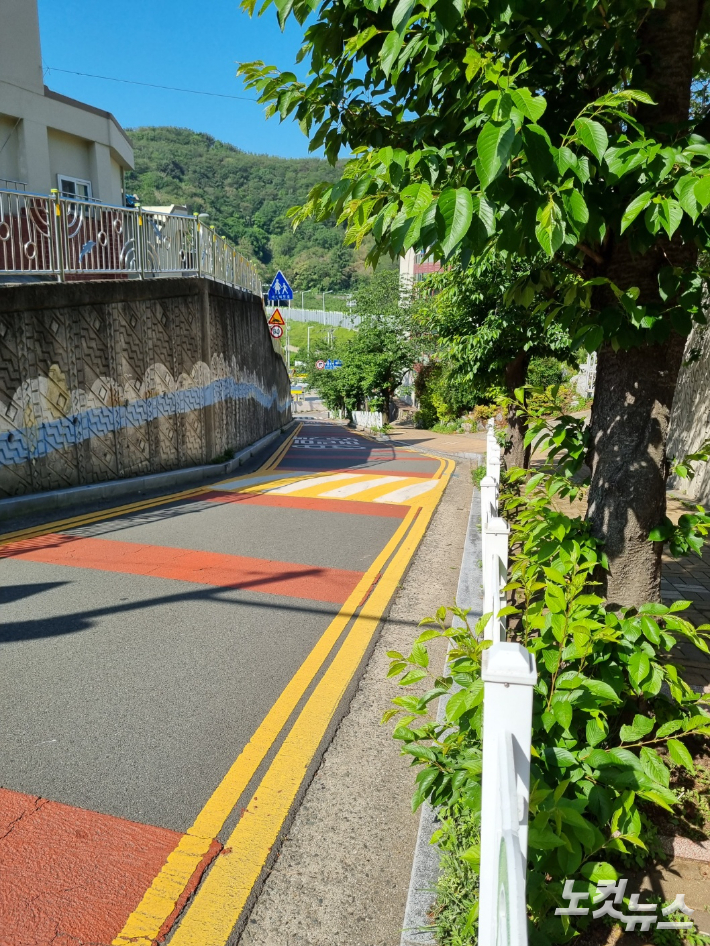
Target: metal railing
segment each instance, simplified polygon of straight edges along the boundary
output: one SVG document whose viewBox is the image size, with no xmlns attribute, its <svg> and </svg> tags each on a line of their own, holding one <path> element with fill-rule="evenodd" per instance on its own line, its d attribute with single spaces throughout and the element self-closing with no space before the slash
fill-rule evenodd
<svg viewBox="0 0 710 946">
<path fill-rule="evenodd" d="M 506 641 L 507 623 L 504 614 L 508 566 L 509 524 L 499 516 L 498 496 L 500 484 L 501 450 L 495 436 L 494 423 L 488 424 L 486 476 L 481 483 L 482 560 L 484 613 L 491 613 L 483 636 L 493 644 L 483 654 L 482 677 L 484 683 L 479 938 L 480 946 L 527 946 L 526 874 L 533 689 L 537 680 L 535 657 L 519 644 Z"/>
<path fill-rule="evenodd" d="M 271 303 L 267 303 L 267 311 L 270 316 L 275 308 L 279 308 L 284 318 L 300 322 L 313 322 L 332 327 L 343 327 L 355 330 L 359 327 L 361 317 L 355 314 L 336 311 L 325 311 L 321 309 L 308 309 L 282 304 L 275 306 Z"/>
<path fill-rule="evenodd" d="M 50 196 L 30 194 L 0 188 L 0 277 L 54 277 L 60 281 L 106 276 L 141 279 L 164 276 L 201 276 L 260 295 L 262 291 L 261 281 L 253 264 L 248 261 L 228 242 L 195 217 L 147 212 L 141 209 L 107 205 L 94 201 L 61 196 L 56 191 Z"/>
</svg>

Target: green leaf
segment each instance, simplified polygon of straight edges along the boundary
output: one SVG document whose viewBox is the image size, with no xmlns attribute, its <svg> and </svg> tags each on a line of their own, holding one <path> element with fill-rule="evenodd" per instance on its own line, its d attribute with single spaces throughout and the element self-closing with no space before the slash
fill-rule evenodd
<svg viewBox="0 0 710 946">
<path fill-rule="evenodd" d="M 670 199 L 664 199 L 660 202 L 659 209 L 659 218 L 663 227 L 666 231 L 670 239 L 682 221 L 683 211 L 680 205 L 676 200 Z"/>
<path fill-rule="evenodd" d="M 424 679 L 427 675 L 427 671 L 422 668 L 414 668 L 404 675 L 398 683 L 402 686 L 406 686 Z"/>
<path fill-rule="evenodd" d="M 461 859 L 473 867 L 478 867 L 480 864 L 480 845 L 473 845 L 460 855 Z"/>
<path fill-rule="evenodd" d="M 697 178 L 690 174 L 688 174 L 679 179 L 674 188 L 674 192 L 678 198 L 680 205 L 683 209 L 692 219 L 695 223 L 700 212 L 700 208 L 694 191 Z"/>
<path fill-rule="evenodd" d="M 598 697 L 615 702 L 621 701 L 619 697 L 611 686 L 603 681 L 592 679 L 586 679 L 582 685 L 588 689 L 592 694 Z"/>
<path fill-rule="evenodd" d="M 589 211 L 587 206 L 581 193 L 575 190 L 569 193 L 565 201 L 566 206 L 571 217 L 578 230 L 581 230 L 589 220 Z"/>
<path fill-rule="evenodd" d="M 445 234 L 441 243 L 444 253 L 448 256 L 463 239 L 467 232 L 471 223 L 473 215 L 473 203 L 470 191 L 464 187 L 455 189 L 449 188 L 441 192 L 438 201 L 437 208 L 445 224 Z"/>
<path fill-rule="evenodd" d="M 636 742 L 642 739 L 646 735 L 651 732 L 654 726 L 654 720 L 639 715 L 635 715 L 632 725 L 622 725 L 620 731 L 620 737 L 622 742 Z"/>
<path fill-rule="evenodd" d="M 650 670 L 650 661 L 648 655 L 644 652 L 640 650 L 636 650 L 633 654 L 629 662 L 628 667 L 629 676 L 632 682 L 640 689 L 642 681 L 648 676 Z"/>
<path fill-rule="evenodd" d="M 573 714 L 573 709 L 571 704 L 566 701 L 557 701 L 552 704 L 552 711 L 558 723 L 562 726 L 563 730 L 568 730 L 572 720 Z"/>
<path fill-rule="evenodd" d="M 548 827 L 542 828 L 537 828 L 531 825 L 528 830 L 528 844 L 531 849 L 544 850 L 550 850 L 559 847 L 564 846 L 564 842 Z"/>
<path fill-rule="evenodd" d="M 421 644 L 415 644 L 412 649 L 409 659 L 412 662 L 423 668 L 427 668 L 429 663 L 429 655 L 427 649 Z"/>
<path fill-rule="evenodd" d="M 524 150 L 527 161 L 536 182 L 541 188 L 548 181 L 557 179 L 557 171 L 555 161 L 555 150 L 551 144 L 549 137 L 542 127 L 535 125 L 525 125 L 522 130 L 521 134 L 524 145 Z"/>
<path fill-rule="evenodd" d="M 543 750 L 548 764 L 557 765 L 562 768 L 567 768 L 577 765 L 577 761 L 573 754 L 566 749 L 558 747 L 548 747 Z"/>
<path fill-rule="evenodd" d="M 422 182 L 409 185 L 402 190 L 401 198 L 404 206 L 408 214 L 413 217 L 418 215 L 424 211 L 431 205 L 433 198 L 431 188 L 427 182 Z"/>
<path fill-rule="evenodd" d="M 694 195 L 697 201 L 703 210 L 710 204 L 710 175 L 707 175 L 700 178 L 695 185 L 694 190 Z"/>
<path fill-rule="evenodd" d="M 690 753 L 684 744 L 680 741 L 676 739 L 669 739 L 667 745 L 668 751 L 671 758 L 676 764 L 685 767 L 692 775 L 695 771 L 695 767 Z"/>
<path fill-rule="evenodd" d="M 551 196 L 545 205 L 538 210 L 537 218 L 539 222 L 535 232 L 538 241 L 548 256 L 552 257 L 562 244 L 564 240 L 565 230 L 560 209 Z"/>
<path fill-rule="evenodd" d="M 390 73 L 403 45 L 403 34 L 393 29 L 388 35 L 384 43 L 380 52 L 380 63 L 385 76 L 389 77 Z"/>
<path fill-rule="evenodd" d="M 651 202 L 652 196 L 650 192 L 644 192 L 636 197 L 628 206 L 622 217 L 621 229 L 620 231 L 622 234 L 641 212 L 645 210 Z"/>
<path fill-rule="evenodd" d="M 478 159 L 476 166 L 481 185 L 484 190 L 501 172 L 507 165 L 515 136 L 515 128 L 512 121 L 496 122 L 489 120 L 484 126 L 478 137 L 477 144 Z"/>
<path fill-rule="evenodd" d="M 659 738 L 664 738 L 681 729 L 682 727 L 682 720 L 672 720 L 667 722 L 658 728 L 656 735 Z"/>
<path fill-rule="evenodd" d="M 509 93 L 516 107 L 532 122 L 538 122 L 546 110 L 546 100 L 541 96 L 534 96 L 528 87 L 518 89 L 510 89 Z"/>
<path fill-rule="evenodd" d="M 406 23 L 410 16 L 415 4 L 415 0 L 399 0 L 399 1 L 392 15 L 392 26 L 396 31 L 402 23 L 406 25 Z"/>
<path fill-rule="evenodd" d="M 668 769 L 665 765 L 656 751 L 648 747 L 642 747 L 640 753 L 640 759 L 643 770 L 647 775 L 655 781 L 661 783 L 666 789 L 669 785 L 670 775 Z"/>
<path fill-rule="evenodd" d="M 584 117 L 578 118 L 575 122 L 575 127 L 580 140 L 595 157 L 600 163 L 608 146 L 608 136 L 606 131 L 600 123 Z"/>
<path fill-rule="evenodd" d="M 608 862 L 588 862 L 581 867 L 580 872 L 586 879 L 595 884 L 601 882 L 616 881 L 619 876 L 616 870 Z"/>
<path fill-rule="evenodd" d="M 587 721 L 586 728 L 586 735 L 587 741 L 590 745 L 595 746 L 606 738 L 607 732 L 605 727 L 600 727 L 595 719 Z"/>
</svg>

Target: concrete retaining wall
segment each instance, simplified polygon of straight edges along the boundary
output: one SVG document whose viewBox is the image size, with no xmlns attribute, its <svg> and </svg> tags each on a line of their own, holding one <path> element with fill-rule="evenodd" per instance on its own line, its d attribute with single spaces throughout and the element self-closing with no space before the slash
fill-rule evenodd
<svg viewBox="0 0 710 946">
<path fill-rule="evenodd" d="M 0 498 L 166 471 L 206 463 L 228 451 L 248 446 L 291 420 L 289 379 L 282 359 L 272 344 L 260 298 L 207 280 L 181 278 L 139 281 L 111 280 L 84 283 L 20 285 L 0 288 Z"/>
<path fill-rule="evenodd" d="M 690 364 L 685 364 L 681 370 L 674 398 L 670 425 L 668 451 L 669 455 L 679 459 L 698 450 L 704 441 L 710 438 L 710 327 L 696 325 L 687 341 L 684 358 L 688 361 L 693 351 L 698 350 L 699 357 Z M 697 502 L 710 506 L 710 463 L 696 464 L 698 474 L 691 482 L 674 477 L 670 481 L 671 486 L 680 493 Z"/>
</svg>

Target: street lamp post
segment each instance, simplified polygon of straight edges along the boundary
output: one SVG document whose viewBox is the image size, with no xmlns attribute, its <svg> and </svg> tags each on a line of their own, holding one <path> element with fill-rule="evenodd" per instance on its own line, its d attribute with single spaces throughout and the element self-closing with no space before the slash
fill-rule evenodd
<svg viewBox="0 0 710 946">
<path fill-rule="evenodd" d="M 322 295 L 323 297 L 323 323 L 325 326 L 326 322 L 326 318 L 325 299 L 326 294 L 332 293 L 333 291 L 334 290 L 329 290 L 327 291 L 323 291 Z"/>
</svg>

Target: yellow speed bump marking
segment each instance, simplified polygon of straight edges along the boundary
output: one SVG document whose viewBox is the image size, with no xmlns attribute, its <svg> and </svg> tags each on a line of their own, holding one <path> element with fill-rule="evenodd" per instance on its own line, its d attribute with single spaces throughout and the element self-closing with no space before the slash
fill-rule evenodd
<svg viewBox="0 0 710 946">
<path fill-rule="evenodd" d="M 247 744 L 168 859 L 137 907 L 111 946 L 151 946 L 197 867 L 284 726 L 302 698 L 345 628 L 391 556 L 407 533 L 416 515 L 415 510 L 410 510 L 388 543 L 367 571 L 304 662 L 289 682 Z"/>
<path fill-rule="evenodd" d="M 220 855 L 197 891 L 171 941 L 171 946 L 224 946 L 240 916 L 277 840 L 309 767 L 326 734 L 331 721 L 365 654 L 386 607 L 426 530 L 435 508 L 434 504 L 421 509 L 406 538 L 392 559 L 379 583 L 359 614 L 340 649 L 314 690 L 281 746 Z M 448 461 L 443 478 L 445 485 L 454 467 L 454 461 Z M 412 509 L 406 518 L 416 514 Z"/>
</svg>

